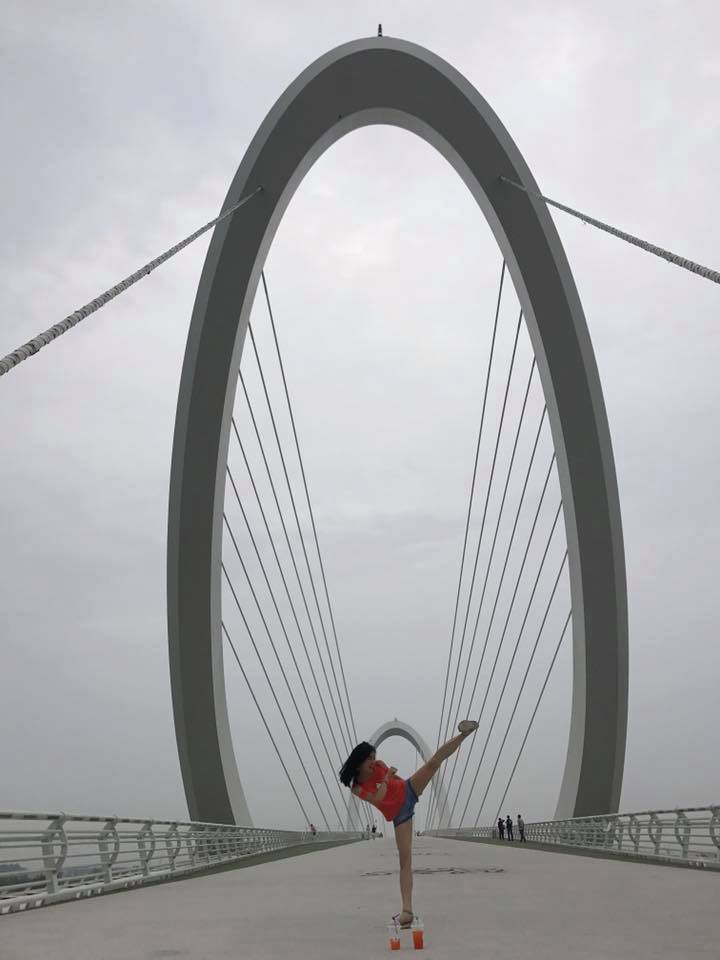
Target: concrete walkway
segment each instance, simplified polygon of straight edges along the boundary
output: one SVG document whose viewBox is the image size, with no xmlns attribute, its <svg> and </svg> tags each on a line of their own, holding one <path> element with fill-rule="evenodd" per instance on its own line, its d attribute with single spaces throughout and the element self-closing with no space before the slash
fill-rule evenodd
<svg viewBox="0 0 720 960">
<path fill-rule="evenodd" d="M 0 959 L 5 960 L 157 960 L 173 958 L 199 960 L 330 960 L 387 958 L 386 921 L 399 909 L 396 853 L 392 843 L 378 839 L 237 870 L 37 910 L 0 919 Z M 524 848 L 421 838 L 415 841 L 415 906 L 425 920 L 426 960 L 643 960 L 689 960 L 720 957 L 720 874 L 543 852 Z M 404 934 L 403 951 L 412 951 L 410 936 Z"/>
</svg>

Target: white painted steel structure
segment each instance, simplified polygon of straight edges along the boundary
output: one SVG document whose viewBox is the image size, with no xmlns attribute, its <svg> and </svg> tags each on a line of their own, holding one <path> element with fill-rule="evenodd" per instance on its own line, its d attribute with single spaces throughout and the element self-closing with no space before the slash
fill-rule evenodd
<svg viewBox="0 0 720 960">
<path fill-rule="evenodd" d="M 0 812 L 0 915 L 174 878 L 205 870 L 209 867 L 238 862 L 251 856 L 302 847 L 309 849 L 324 842 L 361 840 L 364 835 L 358 832 L 320 833 L 241 827 L 222 824 L 54 813 Z"/>
<path fill-rule="evenodd" d="M 614 854 L 649 858 L 703 868 L 720 869 L 720 805 L 680 809 L 649 811 L 528 823 L 524 826 L 527 841 L 543 844 L 577 848 Z M 457 839 L 497 839 L 497 826 L 485 827 L 427 831 L 425 835 Z M 515 843 L 519 839 L 516 828 Z"/>
<path fill-rule="evenodd" d="M 569 744 L 556 815 L 563 817 L 617 811 L 624 767 L 627 715 L 627 604 L 622 526 L 610 434 L 596 362 L 578 293 L 559 236 L 545 204 L 533 198 L 539 189 L 523 157 L 491 107 L 461 74 L 432 52 L 400 39 L 383 37 L 347 43 L 323 55 L 299 75 L 270 110 L 249 147 L 226 196 L 225 210 L 262 186 L 253 203 L 215 228 L 199 283 L 181 376 L 174 436 L 169 499 L 167 575 L 170 673 L 178 750 L 190 815 L 199 820 L 252 823 L 233 750 L 225 692 L 221 622 L 223 516 L 230 427 L 245 333 L 264 262 L 285 209 L 307 170 L 331 145 L 350 132 L 374 124 L 388 124 L 413 132 L 437 149 L 457 171 L 487 219 L 507 266 L 521 305 L 542 382 L 556 454 L 569 556 L 573 642 L 573 693 Z M 503 180 L 511 180 L 528 191 L 514 189 Z"/>
</svg>

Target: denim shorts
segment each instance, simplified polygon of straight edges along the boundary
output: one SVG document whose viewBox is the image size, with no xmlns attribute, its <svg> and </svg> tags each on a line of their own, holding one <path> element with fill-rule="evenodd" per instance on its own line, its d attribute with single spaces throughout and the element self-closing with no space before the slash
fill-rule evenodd
<svg viewBox="0 0 720 960">
<path fill-rule="evenodd" d="M 403 823 L 411 819 L 414 815 L 414 808 L 419 799 L 409 778 L 405 782 L 406 787 L 404 803 L 397 815 L 393 820 L 394 826 L 398 826 Z"/>
</svg>

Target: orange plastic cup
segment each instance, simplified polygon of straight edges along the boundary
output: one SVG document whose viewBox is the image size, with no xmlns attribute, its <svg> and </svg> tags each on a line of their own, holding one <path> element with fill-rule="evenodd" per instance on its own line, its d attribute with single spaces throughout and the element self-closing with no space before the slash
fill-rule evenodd
<svg viewBox="0 0 720 960">
<path fill-rule="evenodd" d="M 389 939 L 389 945 L 391 950 L 400 950 L 401 948 L 400 937 L 393 934 Z"/>
<path fill-rule="evenodd" d="M 421 929 L 416 929 L 412 931 L 413 940 L 413 944 L 415 949 L 424 949 L 424 931 Z"/>
</svg>

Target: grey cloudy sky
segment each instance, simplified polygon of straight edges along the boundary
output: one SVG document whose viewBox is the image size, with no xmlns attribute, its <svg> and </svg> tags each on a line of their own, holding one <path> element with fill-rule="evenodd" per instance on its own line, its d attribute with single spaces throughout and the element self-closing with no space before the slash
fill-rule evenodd
<svg viewBox="0 0 720 960">
<path fill-rule="evenodd" d="M 2 153 L 2 354 L 56 321 L 213 216 L 258 125 L 281 92 L 309 62 L 340 42 L 375 33 L 376 27 L 431 48 L 463 72 L 497 111 L 546 193 L 717 269 L 720 244 L 719 8 L 712 2 L 518 2 L 511 6 L 459 3 L 159 3 L 63 3 L 5 2 L 0 38 Z M 269 256 L 267 274 L 290 380 L 358 729 L 362 737 L 393 715 L 413 723 L 429 741 L 436 737 L 471 470 L 500 260 L 487 226 L 454 172 L 427 145 L 403 131 L 377 127 L 352 133 L 319 160 L 294 197 Z M 165 610 L 165 536 L 171 440 L 185 338 L 207 242 L 203 239 L 0 383 L 1 493 L 0 809 L 55 809 L 174 817 L 186 815 L 172 724 Z M 630 610 L 630 718 L 622 809 L 717 802 L 718 546 L 719 293 L 717 287 L 558 214 L 555 218 L 583 301 L 604 389 L 617 465 L 626 548 Z M 531 820 L 552 814 L 564 761 L 570 701 L 570 644 L 565 644 L 507 804 Z M 225 663 L 236 752 L 255 822 L 294 826 L 300 817 L 233 663 Z M 516 310 L 510 297 L 503 308 L 499 364 L 491 395 L 498 407 Z M 532 688 L 536 692 L 569 601 L 560 595 Z M 516 409 L 530 356 L 524 334 L 510 406 Z M 404 771 L 416 760 L 409 746 L 389 742 L 385 752 Z M 266 317 L 259 303 L 254 320 L 263 356 L 272 364 Z M 228 604 L 227 618 L 253 677 L 252 653 Z M 502 787 L 519 741 L 511 739 L 497 778 Z M 249 387 L 260 404 L 255 371 L 246 355 Z M 238 403 L 238 423 L 249 438 L 247 416 Z M 271 717 L 271 698 L 257 686 Z"/>
</svg>

